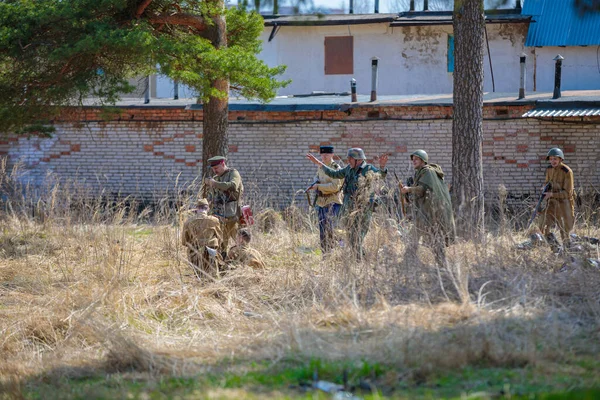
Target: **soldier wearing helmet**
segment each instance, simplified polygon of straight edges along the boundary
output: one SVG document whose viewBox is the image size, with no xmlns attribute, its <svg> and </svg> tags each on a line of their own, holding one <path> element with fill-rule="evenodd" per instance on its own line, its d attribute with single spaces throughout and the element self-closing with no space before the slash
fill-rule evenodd
<svg viewBox="0 0 600 400">
<path fill-rule="evenodd" d="M 401 189 L 402 194 L 410 194 L 414 197 L 416 234 L 407 252 L 415 256 L 420 238 L 424 237 L 431 247 L 436 257 L 436 262 L 445 267 L 445 249 L 455 236 L 455 226 L 450 196 L 448 187 L 444 181 L 444 173 L 439 165 L 429 163 L 427 153 L 423 150 L 415 150 L 410 156 L 415 172 L 413 186 L 406 186 Z"/>
<path fill-rule="evenodd" d="M 194 214 L 185 223 L 182 230 L 182 244 L 187 248 L 188 260 L 198 278 L 202 278 L 203 273 L 212 274 L 216 272 L 216 268 L 219 256 L 216 251 L 221 243 L 222 235 L 219 218 L 209 215 L 208 216 L 209 204 L 207 200 L 203 198 L 198 201 Z"/>
<path fill-rule="evenodd" d="M 545 195 L 545 199 L 547 202 L 547 207 L 541 215 L 539 221 L 539 226 L 548 241 L 551 245 L 556 245 L 557 242 L 551 230 L 554 224 L 558 225 L 564 245 L 568 246 L 570 243 L 570 234 L 574 225 L 574 179 L 572 169 L 563 163 L 564 157 L 563 151 L 559 148 L 553 148 L 549 150 L 546 158 L 550 164 L 546 170 L 545 182 L 550 184 L 550 188 Z"/>
<path fill-rule="evenodd" d="M 320 166 L 327 176 L 337 179 L 344 179 L 343 190 L 344 199 L 341 212 L 343 216 L 349 242 L 357 259 L 361 261 L 364 255 L 363 242 L 369 228 L 372 213 L 374 208 L 375 194 L 373 187 L 374 179 L 384 179 L 387 174 L 386 166 L 388 159 L 387 153 L 379 157 L 379 168 L 367 163 L 363 148 L 350 148 L 347 153 L 347 160 L 348 164 L 345 168 L 336 170 L 326 166 L 312 154 L 308 153 L 306 157 L 312 162 Z"/>
</svg>

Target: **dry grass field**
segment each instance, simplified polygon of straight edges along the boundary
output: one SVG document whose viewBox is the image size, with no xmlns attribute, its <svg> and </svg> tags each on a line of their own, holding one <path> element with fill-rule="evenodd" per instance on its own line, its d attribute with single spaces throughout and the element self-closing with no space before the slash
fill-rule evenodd
<svg viewBox="0 0 600 400">
<path fill-rule="evenodd" d="M 200 282 L 193 275 L 178 237 L 186 208 L 165 202 L 148 208 L 133 207 L 131 203 L 81 200 L 74 188 L 55 185 L 35 203 L 22 187 L 18 192 L 5 173 L 0 226 L 0 398 L 152 398 L 333 398 L 310 388 L 313 377 L 341 384 L 360 398 L 540 398 L 546 393 L 562 393 L 565 398 L 592 398 L 600 393 L 584 391 L 600 387 L 600 270 L 583 262 L 587 258 L 600 258 L 598 245 L 576 255 L 570 266 L 560 269 L 566 259 L 544 247 L 522 252 L 515 245 L 527 237 L 508 226 L 487 235 L 483 243 L 458 242 L 449 249 L 449 268 L 436 268 L 431 251 L 421 246 L 418 259 L 403 256 L 410 224 L 395 227 L 383 213 L 376 216 L 367 239 L 367 260 L 357 265 L 343 246 L 324 259 L 320 253 L 314 218 L 305 212 L 289 212 L 283 217 L 255 206 L 255 213 L 264 215 L 252 228 L 253 246 L 263 254 L 267 269 L 238 268 L 217 279 Z M 580 235 L 600 236 L 599 227 L 581 220 L 576 229 Z"/>
</svg>

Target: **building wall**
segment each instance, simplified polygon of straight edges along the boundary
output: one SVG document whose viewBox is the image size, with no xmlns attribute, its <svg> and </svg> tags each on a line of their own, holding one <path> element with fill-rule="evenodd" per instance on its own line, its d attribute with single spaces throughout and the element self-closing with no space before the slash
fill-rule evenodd
<svg viewBox="0 0 600 400">
<path fill-rule="evenodd" d="M 452 93 L 454 74 L 447 72 L 448 36 L 452 34 L 452 26 L 410 27 L 391 27 L 385 23 L 376 24 L 339 26 L 282 26 L 273 41 L 267 42 L 272 28 L 266 29 L 262 36 L 263 50 L 260 56 L 269 66 L 288 65 L 282 79 L 292 79 L 292 83 L 279 91 L 279 95 L 304 94 L 314 91 L 343 92 L 350 90 L 349 82 L 352 77 L 358 81 L 358 94 L 369 94 L 371 90 L 371 57 L 379 57 L 379 77 L 378 93 L 382 95 L 427 94 Z M 484 61 L 485 75 L 484 90 L 489 92 L 518 93 L 519 85 L 519 56 L 523 52 L 532 57 L 533 49 L 525 49 L 524 44 L 528 24 L 493 24 L 487 26 L 492 68 L 486 48 Z M 324 38 L 328 36 L 354 36 L 354 75 L 324 75 Z M 533 68 L 528 68 L 526 91 L 533 91 Z"/>
<path fill-rule="evenodd" d="M 312 180 L 316 169 L 304 158 L 307 151 L 317 152 L 320 145 L 332 144 L 345 162 L 345 151 L 350 147 L 363 147 L 368 157 L 384 153 L 390 153 L 389 168 L 405 179 L 412 174 L 408 154 L 421 147 L 429 153 L 431 162 L 441 164 L 451 183 L 451 108 L 440 106 L 405 106 L 353 109 L 351 114 L 333 111 L 287 112 L 230 112 L 229 164 L 241 171 L 249 198 L 261 200 L 262 204 L 285 206 L 294 201 L 304 201 L 297 192 Z M 57 130 L 52 138 L 11 136 L 0 140 L 0 155 L 8 158 L 9 167 L 19 166 L 19 180 L 42 187 L 51 177 L 66 180 L 74 180 L 87 187 L 114 193 L 133 194 L 145 197 L 162 196 L 185 187 L 200 175 L 202 140 L 202 111 L 187 111 L 181 108 L 161 109 L 122 109 L 122 114 L 111 121 L 102 121 L 96 111 L 89 110 L 83 115 L 72 114 L 56 124 Z M 484 173 L 487 196 L 495 196 L 499 184 L 505 185 L 512 197 L 536 193 L 542 185 L 546 166 L 545 155 L 550 147 L 559 146 L 565 151 L 566 161 L 574 170 L 577 189 L 581 191 L 598 190 L 600 186 L 600 117 L 595 117 L 580 123 L 519 118 L 530 106 L 485 106 L 484 111 Z M 393 173 L 389 175 L 387 184 L 394 185 Z"/>
</svg>

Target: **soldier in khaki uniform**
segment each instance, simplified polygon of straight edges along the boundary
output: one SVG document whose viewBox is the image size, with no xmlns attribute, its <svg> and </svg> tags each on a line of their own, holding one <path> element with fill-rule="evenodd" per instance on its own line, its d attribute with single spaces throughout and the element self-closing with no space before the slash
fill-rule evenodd
<svg viewBox="0 0 600 400">
<path fill-rule="evenodd" d="M 547 241 L 552 245 L 557 245 L 556 239 L 551 231 L 554 224 L 558 225 L 564 246 L 569 246 L 570 242 L 570 234 L 574 225 L 574 202 L 575 198 L 573 173 L 571 169 L 563 163 L 564 155 L 561 149 L 557 148 L 553 148 L 549 150 L 546 158 L 550 164 L 546 170 L 545 182 L 551 185 L 545 195 L 547 206 L 540 216 L 539 223 L 539 227 L 545 236 Z"/>
<path fill-rule="evenodd" d="M 221 227 L 223 234 L 223 239 L 221 243 L 220 250 L 224 259 L 226 257 L 230 240 L 235 238 L 238 230 L 238 225 L 241 214 L 241 199 L 243 192 L 243 186 L 241 177 L 239 173 L 236 169 L 230 168 L 226 165 L 226 158 L 221 156 L 216 156 L 207 160 L 214 174 L 213 178 L 205 178 L 205 184 L 208 190 L 207 196 L 211 206 L 210 214 L 218 217 L 221 222 Z"/>
<path fill-rule="evenodd" d="M 317 195 L 315 205 L 318 215 L 321 248 L 323 253 L 329 252 L 332 247 L 334 239 L 334 230 L 335 220 L 338 216 L 342 205 L 342 188 L 344 181 L 343 179 L 334 179 L 325 174 L 321 166 L 317 171 L 317 177 L 318 183 L 310 188 L 317 191 Z M 333 161 L 333 156 L 334 150 L 333 146 L 320 146 L 320 151 L 321 159 L 324 165 L 334 170 L 339 170 L 340 166 Z"/>
<path fill-rule="evenodd" d="M 187 248 L 188 254 L 188 259 L 193 268 L 196 275 L 199 279 L 203 275 L 201 271 L 211 274 L 216 273 L 218 259 L 210 255 L 210 252 L 215 253 L 219 246 L 222 238 L 221 231 L 220 222 L 216 217 L 208 215 L 209 205 L 207 199 L 200 199 L 194 215 L 184 223 L 182 234 L 182 244 Z"/>
<path fill-rule="evenodd" d="M 227 264 L 231 267 L 242 265 L 248 266 L 255 269 L 260 269 L 265 268 L 265 264 L 260 253 L 256 250 L 250 247 L 249 244 L 251 240 L 251 235 L 249 231 L 245 229 L 239 229 L 237 236 L 237 245 L 232 247 L 229 252 L 226 261 Z"/>
<path fill-rule="evenodd" d="M 440 166 L 428 163 L 428 154 L 423 150 L 416 150 L 410 156 L 415 170 L 413 186 L 406 186 L 401 189 L 402 194 L 412 193 L 413 199 L 416 234 L 412 239 L 406 254 L 416 254 L 420 238 L 423 237 L 432 249 L 438 265 L 445 266 L 446 260 L 445 248 L 455 239 L 455 226 L 449 190 L 443 178 L 444 174 Z"/>
</svg>

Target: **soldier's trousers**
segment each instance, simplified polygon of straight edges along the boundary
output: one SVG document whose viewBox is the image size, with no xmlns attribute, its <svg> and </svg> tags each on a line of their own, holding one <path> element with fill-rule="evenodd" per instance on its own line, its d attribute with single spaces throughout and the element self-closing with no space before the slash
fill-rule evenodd
<svg viewBox="0 0 600 400">
<path fill-rule="evenodd" d="M 334 227 L 341 205 L 336 203 L 332 203 L 324 207 L 316 206 L 318 217 L 320 237 L 320 243 L 323 253 L 330 251 L 334 243 Z"/>
<path fill-rule="evenodd" d="M 431 249 L 434 254 L 436 264 L 441 267 L 446 267 L 446 254 L 447 240 L 445 234 L 440 230 L 429 228 L 419 228 L 415 226 L 414 233 L 409 241 L 406 254 L 416 258 L 418 247 L 422 237 L 425 245 L 431 248 Z"/>
<path fill-rule="evenodd" d="M 572 203 L 569 199 L 555 199 L 549 198 L 547 207 L 541 215 L 540 217 L 539 224 L 540 229 L 545 236 L 550 233 L 552 228 L 555 224 L 558 225 L 563 242 L 569 242 L 570 238 L 570 234 L 574 225 L 574 209 Z"/>
<path fill-rule="evenodd" d="M 188 259 L 194 270 L 195 275 L 200 279 L 206 278 L 205 273 L 211 276 L 216 276 L 217 270 L 217 259 L 210 256 L 207 249 L 204 247 L 201 249 L 188 249 Z"/>
<path fill-rule="evenodd" d="M 221 219 L 221 227 L 223 238 L 221 245 L 219 249 L 224 259 L 229 249 L 230 241 L 235 243 L 238 230 L 238 219 Z"/>
<path fill-rule="evenodd" d="M 369 228 L 371 219 L 372 211 L 368 210 L 355 209 L 345 217 L 345 226 L 347 234 L 347 239 L 352 249 L 353 254 L 358 261 L 362 260 L 365 254 L 363 246 L 365 236 L 367 235 Z"/>
</svg>

